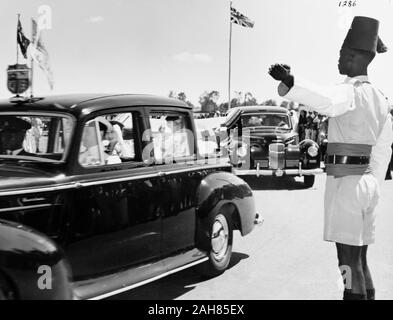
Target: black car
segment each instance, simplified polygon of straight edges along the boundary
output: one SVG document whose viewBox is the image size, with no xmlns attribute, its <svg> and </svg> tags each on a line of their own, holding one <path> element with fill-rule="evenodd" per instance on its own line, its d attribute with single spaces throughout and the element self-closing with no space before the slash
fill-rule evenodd
<svg viewBox="0 0 393 320">
<path fill-rule="evenodd" d="M 209 276 L 219 275 L 227 268 L 231 257 L 234 230 L 238 230 L 244 236 L 251 232 L 258 221 L 252 191 L 244 181 L 232 174 L 230 165 L 222 161 L 208 162 L 198 154 L 192 111 L 186 104 L 177 100 L 145 95 L 67 95 L 41 98 L 5 100 L 0 102 L 0 299 L 100 299 L 125 291 L 172 273 L 199 264 L 200 271 Z"/>
<path fill-rule="evenodd" d="M 220 149 L 227 149 L 233 168 L 233 172 L 239 176 L 253 175 L 257 177 L 264 176 L 304 176 L 304 183 L 307 188 L 314 186 L 315 175 L 324 172 L 321 168 L 321 150 L 315 141 L 308 139 L 300 141 L 295 122 L 290 111 L 282 107 L 270 106 L 247 106 L 245 107 L 237 107 L 230 109 L 221 129 L 221 133 L 225 131 L 226 139 L 220 138 Z"/>
</svg>

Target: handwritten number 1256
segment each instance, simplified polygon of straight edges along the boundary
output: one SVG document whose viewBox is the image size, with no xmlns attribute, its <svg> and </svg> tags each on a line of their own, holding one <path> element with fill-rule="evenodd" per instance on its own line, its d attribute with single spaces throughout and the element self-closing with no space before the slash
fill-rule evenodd
<svg viewBox="0 0 393 320">
<path fill-rule="evenodd" d="M 339 7 L 346 7 L 344 6 L 351 7 L 355 7 L 356 5 L 356 1 L 340 1 L 339 3 Z"/>
</svg>

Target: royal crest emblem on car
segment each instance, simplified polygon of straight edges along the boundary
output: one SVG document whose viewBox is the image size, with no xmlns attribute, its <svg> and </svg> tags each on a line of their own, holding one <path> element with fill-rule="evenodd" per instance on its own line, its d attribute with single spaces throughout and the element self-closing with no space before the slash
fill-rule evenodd
<svg viewBox="0 0 393 320">
<path fill-rule="evenodd" d="M 16 94 L 18 95 L 23 93 L 28 90 L 30 83 L 30 70 L 26 64 L 14 64 L 16 65 L 12 65 L 8 66 L 7 73 L 7 85 L 8 89 L 11 93 Z"/>
</svg>

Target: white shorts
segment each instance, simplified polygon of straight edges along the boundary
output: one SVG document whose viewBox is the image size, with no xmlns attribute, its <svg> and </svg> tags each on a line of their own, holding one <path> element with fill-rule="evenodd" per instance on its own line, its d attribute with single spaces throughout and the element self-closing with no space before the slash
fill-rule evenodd
<svg viewBox="0 0 393 320">
<path fill-rule="evenodd" d="M 362 246 L 374 243 L 375 239 L 375 215 L 374 210 L 378 202 L 379 196 L 379 185 L 377 180 L 372 174 L 366 174 L 361 176 L 357 175 L 346 176 L 341 178 L 335 178 L 332 176 L 327 176 L 325 195 L 324 239 L 326 241 L 331 241 L 344 244 L 356 246 Z"/>
</svg>

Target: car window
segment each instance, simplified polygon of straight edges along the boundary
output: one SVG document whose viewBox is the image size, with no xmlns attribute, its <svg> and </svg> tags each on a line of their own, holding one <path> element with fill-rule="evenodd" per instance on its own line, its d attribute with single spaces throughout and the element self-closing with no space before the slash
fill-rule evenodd
<svg viewBox="0 0 393 320">
<path fill-rule="evenodd" d="M 171 159 L 175 159 L 188 158 L 194 155 L 194 140 L 193 133 L 190 127 L 190 122 L 187 114 L 171 112 L 172 113 L 164 113 L 151 113 L 149 118 L 153 141 L 155 159 L 157 164 L 166 163 Z"/>
<path fill-rule="evenodd" d="M 69 146 L 73 130 L 74 122 L 72 118 L 66 115 L 48 114 L 40 114 L 36 113 L 28 114 L 0 114 L 0 155 L 5 155 L 9 157 L 17 159 L 29 157 L 32 161 L 34 157 L 37 161 L 44 160 L 61 160 L 65 158 L 65 154 Z"/>
<path fill-rule="evenodd" d="M 285 129 L 291 129 L 291 124 L 289 118 L 286 114 L 261 113 L 259 114 L 251 114 L 242 116 L 242 127 L 278 127 Z"/>
<path fill-rule="evenodd" d="M 79 162 L 82 166 L 87 167 L 105 165 L 117 164 L 130 161 L 135 161 L 136 157 L 135 148 L 135 143 L 136 139 L 134 127 L 134 114 L 130 112 L 122 113 L 110 114 L 97 117 L 87 122 L 84 127 L 79 152 Z"/>
</svg>

